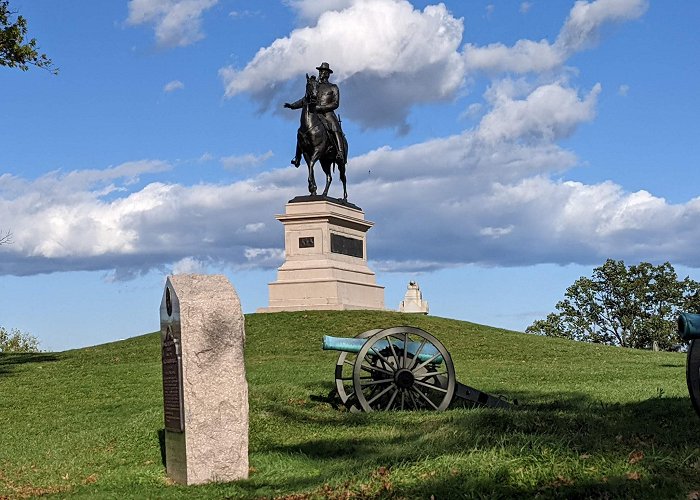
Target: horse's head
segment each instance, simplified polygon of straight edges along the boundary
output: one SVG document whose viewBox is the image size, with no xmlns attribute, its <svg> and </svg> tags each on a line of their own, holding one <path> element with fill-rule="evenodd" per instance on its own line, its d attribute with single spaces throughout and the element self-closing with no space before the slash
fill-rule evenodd
<svg viewBox="0 0 700 500">
<path fill-rule="evenodd" d="M 307 79 L 306 87 L 306 91 L 305 95 L 307 102 L 315 104 L 317 100 L 318 88 L 318 81 L 314 75 L 310 76 L 306 73 L 306 81 Z"/>
</svg>

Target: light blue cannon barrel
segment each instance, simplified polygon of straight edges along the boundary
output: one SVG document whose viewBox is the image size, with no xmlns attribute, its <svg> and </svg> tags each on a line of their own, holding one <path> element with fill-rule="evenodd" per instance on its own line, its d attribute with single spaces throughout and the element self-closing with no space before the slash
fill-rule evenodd
<svg viewBox="0 0 700 500">
<path fill-rule="evenodd" d="M 700 339 L 700 314 L 684 313 L 680 313 L 678 320 L 678 332 L 682 339 L 686 341 L 696 339 Z"/>
<path fill-rule="evenodd" d="M 323 336 L 323 350 L 332 350 L 359 353 L 362 348 L 368 339 L 366 338 L 348 338 L 328 336 Z M 437 356 L 430 363 L 439 364 L 443 362 L 443 358 L 432 344 L 426 343 L 423 347 L 418 355 L 418 360 L 422 363 L 427 361 L 437 354 Z M 373 350 L 381 353 L 384 349 L 389 347 L 389 342 L 385 339 L 377 341 L 374 345 Z M 415 356 L 415 354 L 421 346 L 421 342 L 408 341 L 407 352 Z M 402 350 L 404 342 L 400 340 L 393 343 L 395 349 L 399 356 L 398 350 Z"/>
</svg>

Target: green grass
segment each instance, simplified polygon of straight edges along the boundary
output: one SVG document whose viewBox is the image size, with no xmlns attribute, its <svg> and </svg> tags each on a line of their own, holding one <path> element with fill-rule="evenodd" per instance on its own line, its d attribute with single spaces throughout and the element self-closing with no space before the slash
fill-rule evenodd
<svg viewBox="0 0 700 500">
<path fill-rule="evenodd" d="M 570 498 L 686 498 L 700 492 L 700 422 L 691 407 L 685 384 L 685 355 L 645 352 L 531 336 L 448 319 L 383 312 L 358 312 L 257 314 L 246 316 L 246 365 L 250 396 L 250 479 L 241 482 L 190 487 L 171 485 L 164 474 L 158 432 L 163 428 L 159 334 L 151 334 L 101 346 L 59 353 L 0 355 L 0 499 L 39 496 L 62 498 L 431 498 L 565 497 Z M 409 323 L 427 330 L 443 342 L 452 355 L 459 381 L 483 390 L 520 400 L 514 411 L 458 408 L 442 412 L 402 412 L 354 414 L 334 409 L 326 398 L 332 387 L 336 354 L 320 350 L 321 335 L 352 336 L 365 330 Z"/>
</svg>

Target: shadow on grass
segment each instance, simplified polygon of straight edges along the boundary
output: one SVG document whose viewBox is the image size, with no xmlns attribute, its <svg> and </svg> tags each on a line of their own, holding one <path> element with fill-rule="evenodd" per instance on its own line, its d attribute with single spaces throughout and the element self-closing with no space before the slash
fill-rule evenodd
<svg viewBox="0 0 700 500">
<path fill-rule="evenodd" d="M 59 359 L 55 354 L 51 353 L 0 353 L 0 376 L 10 374 L 15 371 L 18 366 L 33 363 L 41 363 L 58 361 Z"/>
<path fill-rule="evenodd" d="M 608 404 L 582 394 L 565 394 L 554 402 L 518 406 L 514 410 L 452 409 L 442 413 L 398 412 L 338 416 L 338 410 L 320 412 L 312 408 L 292 407 L 281 404 L 266 408 L 296 428 L 308 425 L 333 426 L 337 431 L 333 437 L 283 445 L 270 443 L 257 451 L 279 453 L 314 462 L 320 472 L 317 477 L 299 479 L 293 487 L 298 490 L 319 489 L 351 473 L 350 484 L 374 481 L 377 488 L 390 488 L 393 495 L 411 498 L 439 498 L 460 496 L 480 498 L 538 497 L 585 498 L 649 498 L 684 497 L 692 490 L 700 489 L 700 482 L 697 477 L 700 455 L 699 421 L 688 398 L 656 397 L 628 404 Z M 405 473 L 392 485 L 391 470 L 400 466 L 402 470 L 418 470 L 416 481 L 406 480 Z M 536 470 L 537 484 L 523 484 L 518 477 L 518 469 Z M 537 400 L 540 395 L 522 393 L 513 395 L 522 401 Z M 361 431 L 364 425 L 376 430 L 373 436 Z M 389 470 L 389 474 L 377 479 L 376 470 Z M 498 457 L 489 463 L 483 463 L 484 457 Z M 339 496 L 348 486 L 337 485 Z"/>
<path fill-rule="evenodd" d="M 157 434 L 160 449 L 161 463 L 165 468 L 167 463 L 166 460 L 166 456 L 165 433 L 165 429 L 158 429 Z"/>
</svg>

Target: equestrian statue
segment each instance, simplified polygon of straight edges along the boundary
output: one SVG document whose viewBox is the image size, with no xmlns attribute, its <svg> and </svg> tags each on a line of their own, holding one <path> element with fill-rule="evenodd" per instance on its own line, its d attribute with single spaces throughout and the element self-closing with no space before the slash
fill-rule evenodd
<svg viewBox="0 0 700 500">
<path fill-rule="evenodd" d="M 331 181 L 331 166 L 338 167 L 340 179 L 343 185 L 343 201 L 347 201 L 346 179 L 345 172 L 348 154 L 348 144 L 341 127 L 341 122 L 335 112 L 339 105 L 340 98 L 338 86 L 329 82 L 329 77 L 333 72 L 326 61 L 317 68 L 319 77 L 306 75 L 306 91 L 304 97 L 292 103 L 284 103 L 285 108 L 302 110 L 299 128 L 297 134 L 296 154 L 290 162 L 298 169 L 302 155 L 308 167 L 308 187 L 310 195 L 317 195 L 317 189 L 314 176 L 314 165 L 319 161 L 326 176 L 326 183 L 322 196 L 327 196 Z"/>
</svg>

